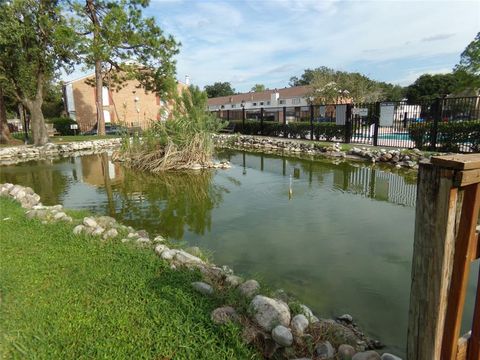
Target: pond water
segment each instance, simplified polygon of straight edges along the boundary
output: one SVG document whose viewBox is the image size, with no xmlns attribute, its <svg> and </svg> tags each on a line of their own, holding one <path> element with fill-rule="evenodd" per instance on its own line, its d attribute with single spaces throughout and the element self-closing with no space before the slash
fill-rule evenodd
<svg viewBox="0 0 480 360">
<path fill-rule="evenodd" d="M 239 274 L 260 279 L 273 288 L 281 288 L 294 294 L 322 317 L 330 317 L 349 312 L 366 332 L 384 342 L 389 350 L 403 356 L 407 329 L 416 186 L 415 174 L 406 177 L 360 163 L 336 163 L 329 160 L 306 160 L 241 152 L 225 151 L 217 154 L 218 158 L 231 160 L 232 169 L 192 173 L 171 173 L 155 176 L 131 171 L 111 162 L 106 154 L 63 159 L 55 161 L 37 161 L 0 169 L 0 181 L 30 186 L 40 195 L 44 204 L 62 203 L 66 208 L 90 210 L 99 214 L 107 214 L 126 224 L 207 250 L 217 264 L 230 266 Z M 475 280 L 478 269 L 476 265 L 470 283 L 465 318 L 472 319 Z M 470 324 L 466 322 L 464 328 L 469 328 Z"/>
</svg>

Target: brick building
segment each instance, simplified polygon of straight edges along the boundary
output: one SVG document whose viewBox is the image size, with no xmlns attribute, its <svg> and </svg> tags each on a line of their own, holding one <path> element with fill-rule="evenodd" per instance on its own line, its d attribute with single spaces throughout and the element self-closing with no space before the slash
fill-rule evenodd
<svg viewBox="0 0 480 360">
<path fill-rule="evenodd" d="M 171 109 L 171 104 L 161 99 L 153 93 L 145 91 L 136 80 L 131 80 L 126 82 L 120 90 L 110 90 L 106 87 L 103 88 L 103 110 L 106 123 L 117 123 L 129 127 L 140 127 L 144 129 L 148 128 L 152 122 L 166 120 Z M 77 122 L 81 132 L 88 131 L 94 128 L 96 124 L 95 88 L 91 84 L 94 80 L 94 74 L 90 74 L 65 83 L 63 88 L 65 105 L 68 116 Z M 181 82 L 177 82 L 177 90 L 180 92 L 189 85 Z"/>
</svg>

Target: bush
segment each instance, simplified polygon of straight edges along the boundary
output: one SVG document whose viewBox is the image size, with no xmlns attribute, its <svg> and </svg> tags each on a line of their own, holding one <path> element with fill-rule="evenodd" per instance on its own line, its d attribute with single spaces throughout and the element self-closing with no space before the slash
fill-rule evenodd
<svg viewBox="0 0 480 360">
<path fill-rule="evenodd" d="M 476 152 L 480 151 L 480 121 L 476 120 L 472 121 L 457 121 L 441 123 L 438 124 L 437 135 L 437 149 L 442 151 L 457 152 L 465 149 L 461 149 L 460 145 L 465 145 L 472 151 Z M 424 149 L 430 142 L 430 138 L 432 134 L 432 123 L 421 123 L 411 125 L 408 130 L 411 138 L 415 144 L 415 148 Z"/>
<path fill-rule="evenodd" d="M 287 132 L 290 138 L 297 138 L 306 139 L 307 134 L 310 132 L 310 122 L 292 122 L 287 125 Z"/>
<path fill-rule="evenodd" d="M 75 130 L 71 129 L 69 125 L 76 124 L 78 123 L 76 122 L 70 118 L 66 117 L 57 117 L 59 118 L 54 118 L 46 119 L 46 123 L 51 123 L 60 135 L 75 135 Z"/>
<path fill-rule="evenodd" d="M 336 139 L 343 140 L 345 135 L 345 126 L 341 125 L 337 125 L 334 123 L 314 123 L 314 131 L 315 137 L 318 141 L 322 138 L 327 141 L 331 141 L 336 138 Z"/>
</svg>

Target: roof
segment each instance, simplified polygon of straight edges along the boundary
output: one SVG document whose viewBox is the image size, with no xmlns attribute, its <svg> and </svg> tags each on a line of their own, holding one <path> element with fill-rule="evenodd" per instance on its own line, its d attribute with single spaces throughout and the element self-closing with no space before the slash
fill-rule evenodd
<svg viewBox="0 0 480 360">
<path fill-rule="evenodd" d="M 64 82 L 64 85 L 68 85 L 88 78 L 96 76 L 94 72 L 90 72 L 92 73 L 87 74 L 71 80 L 67 81 Z M 177 79 L 176 80 L 177 84 L 180 84 L 184 86 L 189 86 L 184 82 Z"/>
<path fill-rule="evenodd" d="M 277 89 L 271 89 L 260 92 L 251 92 L 213 98 L 208 99 L 208 106 L 223 105 L 229 103 L 236 103 L 256 101 L 267 101 L 271 100 L 271 95 L 278 91 L 280 99 L 293 98 L 300 97 L 304 97 L 311 92 L 311 86 L 305 85 L 307 86 L 299 86 L 287 88 Z"/>
</svg>

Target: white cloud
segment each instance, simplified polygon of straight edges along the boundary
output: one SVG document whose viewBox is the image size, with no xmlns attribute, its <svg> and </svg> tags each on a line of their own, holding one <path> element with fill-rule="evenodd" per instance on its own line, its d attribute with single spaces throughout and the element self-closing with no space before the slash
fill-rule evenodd
<svg viewBox="0 0 480 360">
<path fill-rule="evenodd" d="M 267 87 L 283 86 L 287 84 L 290 77 L 299 74 L 305 69 L 324 65 L 345 70 L 355 70 L 362 64 L 369 64 L 369 68 L 362 67 L 363 72 L 379 80 L 394 79 L 405 83 L 423 71 L 438 71 L 452 68 L 456 58 L 451 54 L 459 54 L 478 32 L 480 2 L 464 1 L 331 1 L 309 0 L 237 0 L 229 1 L 153 0 L 148 15 L 153 15 L 165 31 L 172 34 L 182 42 L 181 52 L 177 57 L 177 71 L 179 79 L 189 73 L 193 83 L 203 86 L 218 81 L 231 81 L 233 86 L 240 90 L 248 90 L 254 83 L 264 83 Z M 385 63 L 396 64 L 386 70 Z"/>
</svg>

